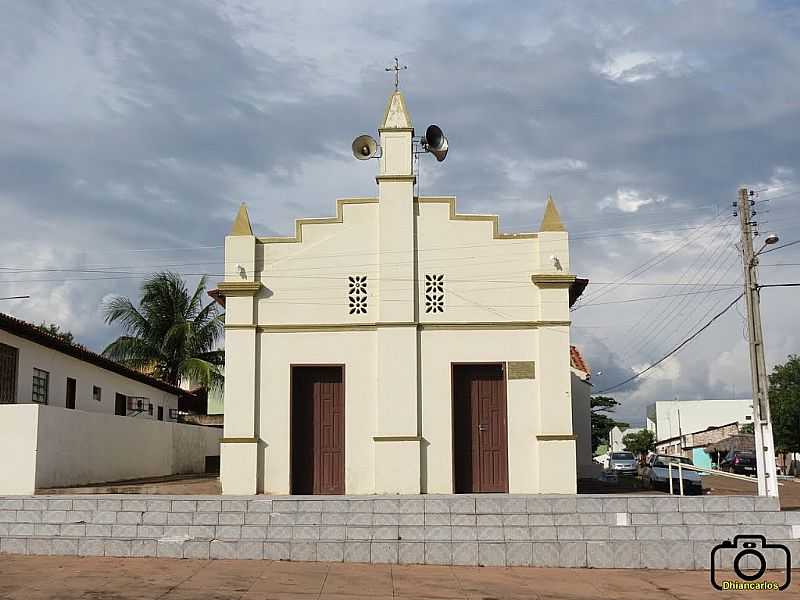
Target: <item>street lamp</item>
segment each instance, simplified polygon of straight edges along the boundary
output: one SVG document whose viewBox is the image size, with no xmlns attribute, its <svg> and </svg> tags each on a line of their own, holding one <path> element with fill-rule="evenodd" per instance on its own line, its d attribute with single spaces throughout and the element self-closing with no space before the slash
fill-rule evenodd
<svg viewBox="0 0 800 600">
<path fill-rule="evenodd" d="M 766 246 L 776 244 L 779 240 L 778 234 L 772 233 L 767 236 L 762 246 L 755 254 L 756 257 L 763 251 Z"/>
</svg>

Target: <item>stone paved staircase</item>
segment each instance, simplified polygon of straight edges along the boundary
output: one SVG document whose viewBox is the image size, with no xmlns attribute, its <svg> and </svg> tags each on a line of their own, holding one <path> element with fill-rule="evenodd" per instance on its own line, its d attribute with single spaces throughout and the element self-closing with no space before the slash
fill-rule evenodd
<svg viewBox="0 0 800 600">
<path fill-rule="evenodd" d="M 563 496 L 484 495 L 251 497 L 103 495 L 99 496 L 69 496 L 0 497 L 0 553 L 99 556 L 150 556 L 210 559 L 222 558 L 422 564 L 449 564 L 505 566 L 708 569 L 712 547 L 738 534 L 762 534 L 771 542 L 782 542 L 790 548 L 795 568 L 800 564 L 800 512 L 782 512 L 775 499 L 746 496 L 679 497 L 639 495 Z"/>
</svg>

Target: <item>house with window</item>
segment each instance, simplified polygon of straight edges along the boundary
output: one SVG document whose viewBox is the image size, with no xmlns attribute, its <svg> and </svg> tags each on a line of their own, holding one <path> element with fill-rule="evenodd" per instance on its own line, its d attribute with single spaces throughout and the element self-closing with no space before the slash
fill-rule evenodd
<svg viewBox="0 0 800 600">
<path fill-rule="evenodd" d="M 0 313 L 0 456 L 15 458 L 5 462 L 0 470 L 0 494 L 32 494 L 42 489 L 210 471 L 218 464 L 220 429 L 177 423 L 179 400 L 188 392 L 112 361 L 81 346 L 70 343 L 33 325 Z"/>
<path fill-rule="evenodd" d="M 242 206 L 225 241 L 225 276 L 217 291 L 225 296 L 225 376 L 221 479 L 224 494 L 323 494 L 516 493 L 575 493 L 577 476 L 571 393 L 570 308 L 588 282 L 571 273 L 568 236 L 552 198 L 548 199 L 537 232 L 503 233 L 496 215 L 460 214 L 453 196 L 419 196 L 415 190 L 413 125 L 403 93 L 391 93 L 379 129 L 380 145 L 376 197 L 338 199 L 334 217 L 300 219 L 289 237 L 259 237 L 253 231 L 246 208 Z"/>
<path fill-rule="evenodd" d="M 70 343 L 36 326 L 0 312 L 0 404 L 16 404 L 31 403 L 145 419 L 175 422 L 177 418 L 179 398 L 188 393 L 181 389 L 126 367 L 78 345 Z"/>
</svg>

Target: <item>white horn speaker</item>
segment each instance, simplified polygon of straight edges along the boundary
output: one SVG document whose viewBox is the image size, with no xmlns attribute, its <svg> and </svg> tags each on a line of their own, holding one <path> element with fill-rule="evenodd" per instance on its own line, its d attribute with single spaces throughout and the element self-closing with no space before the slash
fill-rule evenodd
<svg viewBox="0 0 800 600">
<path fill-rule="evenodd" d="M 372 136 L 364 134 L 355 138 L 352 144 L 352 150 L 353 156 L 359 160 L 366 160 L 374 157 L 378 149 L 378 144 Z"/>
</svg>

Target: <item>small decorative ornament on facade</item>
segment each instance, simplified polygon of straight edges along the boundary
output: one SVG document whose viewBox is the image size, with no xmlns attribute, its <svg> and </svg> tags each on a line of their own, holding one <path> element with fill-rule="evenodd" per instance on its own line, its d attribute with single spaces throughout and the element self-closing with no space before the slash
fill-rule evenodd
<svg viewBox="0 0 800 600">
<path fill-rule="evenodd" d="M 349 305 L 349 314 L 367 314 L 367 275 L 362 276 L 349 276 L 349 291 L 348 295 Z"/>
<path fill-rule="evenodd" d="M 444 274 L 426 274 L 425 279 L 425 299 L 426 313 L 431 313 L 444 312 Z"/>
</svg>

